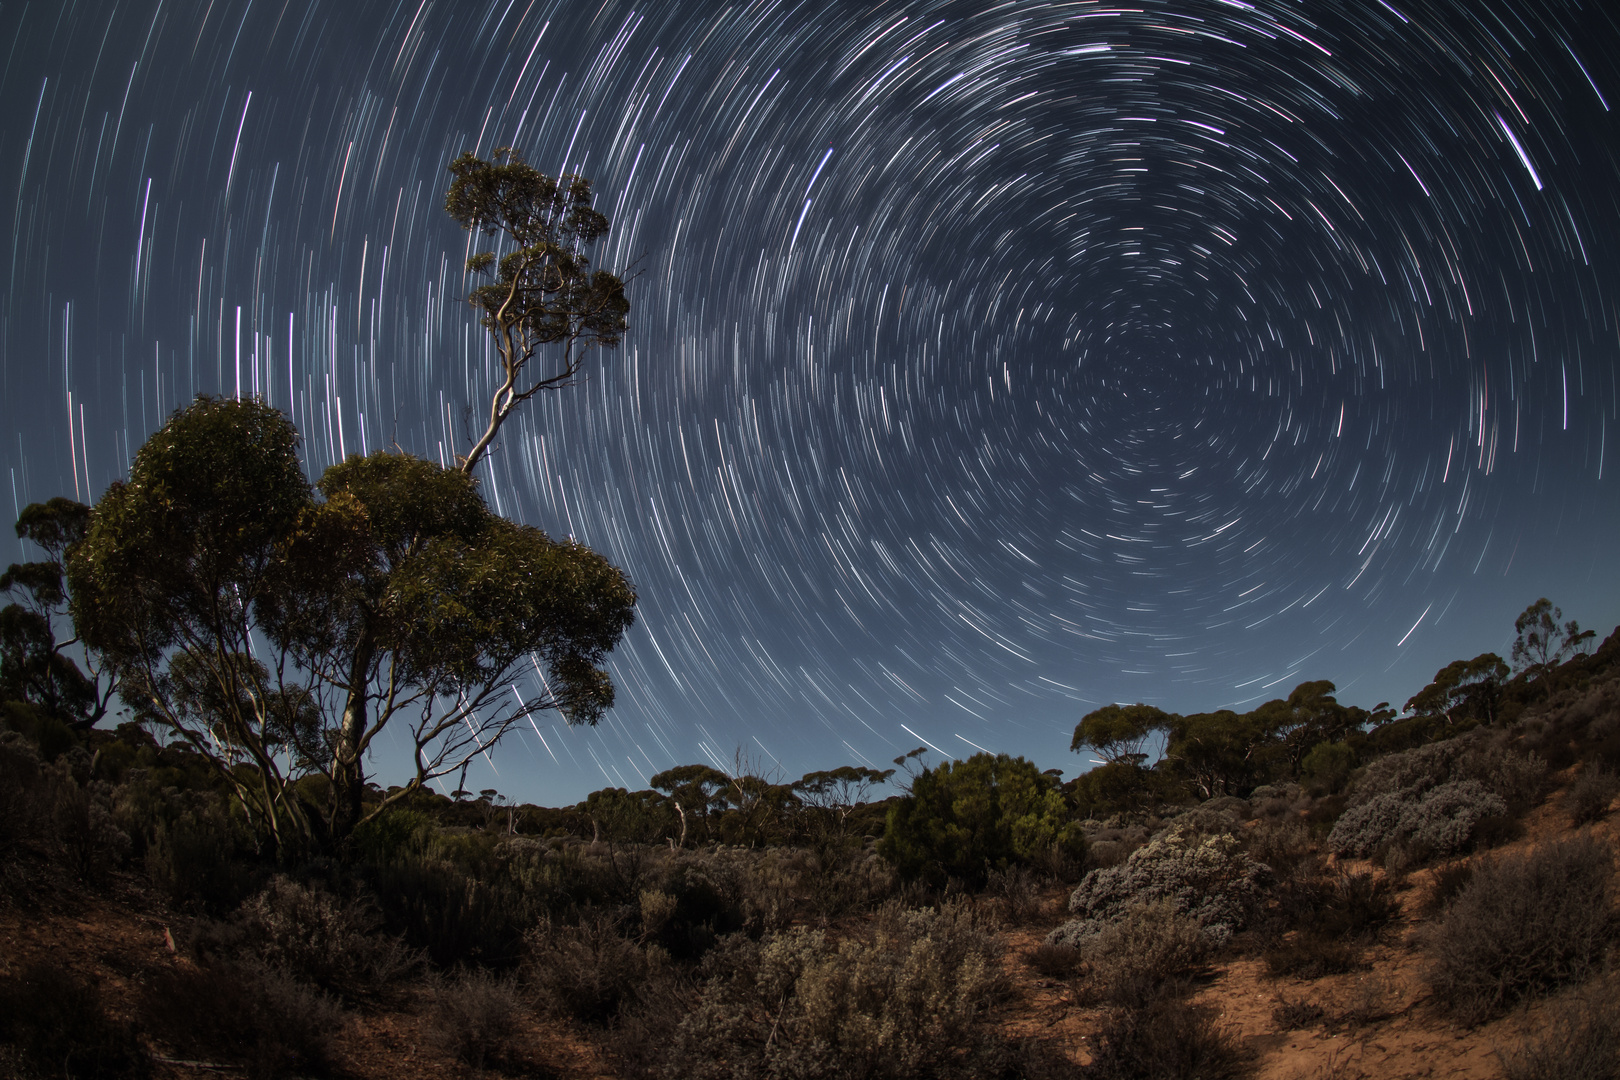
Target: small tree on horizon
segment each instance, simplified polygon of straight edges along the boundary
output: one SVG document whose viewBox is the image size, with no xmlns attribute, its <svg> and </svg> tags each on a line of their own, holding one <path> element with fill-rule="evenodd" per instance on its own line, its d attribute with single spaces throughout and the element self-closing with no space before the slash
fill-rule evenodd
<svg viewBox="0 0 1620 1080">
<path fill-rule="evenodd" d="M 1518 671 L 1543 672 L 1582 651 L 1595 636 L 1592 630 L 1581 631 L 1576 620 L 1562 621 L 1562 610 L 1543 597 L 1528 606 L 1515 621 L 1516 638 L 1510 655 Z"/>
</svg>

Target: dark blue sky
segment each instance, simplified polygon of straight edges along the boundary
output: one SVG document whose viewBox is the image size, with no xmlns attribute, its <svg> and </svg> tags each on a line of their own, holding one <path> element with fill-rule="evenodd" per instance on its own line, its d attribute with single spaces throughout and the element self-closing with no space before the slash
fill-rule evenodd
<svg viewBox="0 0 1620 1080">
<path fill-rule="evenodd" d="M 785 773 L 888 759 L 925 741 L 945 754 L 1006 750 L 1076 772 L 1067 744 L 1078 717 L 1106 701 L 1146 701 L 1180 712 L 1248 706 L 1325 677 L 1352 703 L 1402 702 L 1449 660 L 1508 647 L 1514 614 L 1543 594 L 1602 635 L 1620 619 L 1615 445 L 1620 235 L 1620 31 L 1602 3 L 1278 2 L 755 4 L 264 0 L 71 1 L 0 6 L 0 209 L 11 238 L 0 297 L 0 462 L 16 506 L 61 493 L 97 497 L 165 414 L 197 393 L 259 393 L 294 416 L 313 476 L 341 455 L 394 446 L 438 460 L 464 449 L 492 385 L 489 348 L 463 300 L 467 238 L 441 210 L 451 157 L 515 144 L 541 169 L 589 175 L 612 225 L 598 263 L 633 270 L 631 335 L 578 386 L 544 400 L 505 431 L 483 480 L 499 511 L 603 550 L 637 581 L 640 621 L 613 660 L 620 705 L 594 732 L 541 718 L 496 755 L 499 776 L 468 783 L 556 804 L 684 762 L 747 760 Z M 382 751 L 381 780 L 402 778 L 395 750 Z"/>
</svg>

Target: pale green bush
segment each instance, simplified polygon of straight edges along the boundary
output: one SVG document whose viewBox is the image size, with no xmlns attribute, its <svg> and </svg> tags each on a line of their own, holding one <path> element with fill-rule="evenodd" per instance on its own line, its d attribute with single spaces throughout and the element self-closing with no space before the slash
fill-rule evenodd
<svg viewBox="0 0 1620 1080">
<path fill-rule="evenodd" d="M 1195 921 L 1213 945 L 1219 945 L 1244 926 L 1263 896 L 1272 876 L 1269 868 L 1248 855 L 1235 837 L 1227 833 L 1208 834 L 1177 823 L 1133 853 L 1121 865 L 1090 871 L 1071 895 L 1069 909 L 1078 917 L 1054 931 L 1047 940 L 1055 944 L 1078 944 L 1102 932 L 1107 925 L 1123 919 L 1132 906 L 1162 902 Z"/>
</svg>

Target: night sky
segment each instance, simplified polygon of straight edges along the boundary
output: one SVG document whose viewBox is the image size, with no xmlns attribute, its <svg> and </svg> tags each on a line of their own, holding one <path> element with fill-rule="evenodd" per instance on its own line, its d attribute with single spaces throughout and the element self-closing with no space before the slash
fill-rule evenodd
<svg viewBox="0 0 1620 1080">
<path fill-rule="evenodd" d="M 613 225 L 595 261 L 631 273 L 631 333 L 577 386 L 543 399 L 504 430 L 482 484 L 500 513 L 595 546 L 634 578 L 640 618 L 612 662 L 619 704 L 597 730 L 568 730 L 554 713 L 536 718 L 467 783 L 554 805 L 691 761 L 801 772 L 890 759 L 925 742 L 947 756 L 1004 750 L 1074 774 L 1087 764 L 1066 750 L 1076 721 L 1103 702 L 1141 700 L 1180 712 L 1251 707 L 1308 679 L 1333 679 L 1347 703 L 1403 702 L 1449 660 L 1510 647 L 1513 616 L 1542 594 L 1603 637 L 1620 618 L 1616 551 L 1620 425 L 1620 27 L 1607 3 L 1373 0 L 838 4 L 507 0 L 6 0 L 0 7 L 0 212 L 10 240 L 0 288 L 0 465 L 13 510 L 57 494 L 97 498 L 163 417 L 198 393 L 263 395 L 298 424 L 312 477 L 343 455 L 394 447 L 449 462 L 487 408 L 495 364 L 465 298 L 468 237 L 442 211 L 449 159 L 512 144 L 544 171 L 586 174 Z M 383 782 L 405 778 L 397 747 L 376 759 Z"/>
</svg>

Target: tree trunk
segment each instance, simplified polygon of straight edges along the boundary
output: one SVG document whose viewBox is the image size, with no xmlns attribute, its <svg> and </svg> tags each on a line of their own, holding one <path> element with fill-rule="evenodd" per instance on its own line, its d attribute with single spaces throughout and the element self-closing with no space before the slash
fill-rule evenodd
<svg viewBox="0 0 1620 1080">
<path fill-rule="evenodd" d="M 335 845 L 345 840 L 361 819 L 364 782 L 359 745 L 367 727 L 369 718 L 369 671 L 375 648 L 368 632 L 363 630 L 356 644 L 349 675 L 349 687 L 334 750 L 330 815 L 330 839 Z"/>
</svg>

